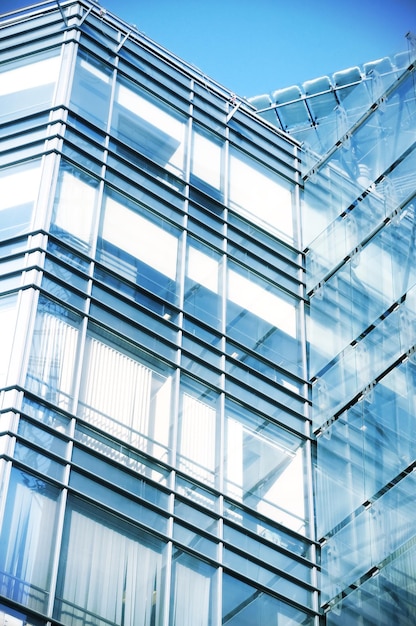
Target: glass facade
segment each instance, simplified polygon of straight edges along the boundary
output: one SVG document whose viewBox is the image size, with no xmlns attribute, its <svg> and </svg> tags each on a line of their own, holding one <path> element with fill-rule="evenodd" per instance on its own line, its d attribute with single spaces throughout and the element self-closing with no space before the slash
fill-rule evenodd
<svg viewBox="0 0 416 626">
<path fill-rule="evenodd" d="M 51 2 L 2 18 L 0 139 L 2 143 L 0 218 L 1 243 L 0 320 L 4 336 L 0 358 L 0 622 L 16 625 L 231 626 L 318 624 L 318 545 L 315 541 L 311 482 L 312 456 L 306 357 L 304 262 L 299 235 L 300 170 L 298 144 L 261 121 L 247 102 L 236 110 L 231 94 L 89 1 Z"/>
<path fill-rule="evenodd" d="M 47 1 L 0 18 L 0 329 L 0 623 L 16 626 L 391 626 L 412 626 L 415 621 L 415 447 L 416 350 L 415 192 L 416 124 L 414 51 L 319 79 L 249 101 L 239 99 L 90 0 Z"/>
<path fill-rule="evenodd" d="M 311 152 L 305 161 L 304 182 L 304 235 L 310 237 L 306 251 L 306 283 L 310 299 L 309 336 L 309 374 L 312 383 L 313 429 L 317 439 L 315 470 L 317 536 L 321 546 L 321 602 L 328 626 L 388 626 L 393 623 L 409 626 L 416 621 L 415 567 L 414 546 L 416 538 L 414 519 L 416 449 L 414 440 L 415 422 L 416 364 L 414 353 L 416 337 L 415 212 L 415 146 L 416 132 L 415 49 L 406 54 L 363 67 L 368 70 L 352 90 L 346 87 L 342 100 L 332 115 L 345 120 L 342 128 L 334 124 L 333 147 L 312 159 Z M 344 72 L 350 78 L 358 67 Z M 310 144 L 317 146 L 318 132 Z"/>
</svg>

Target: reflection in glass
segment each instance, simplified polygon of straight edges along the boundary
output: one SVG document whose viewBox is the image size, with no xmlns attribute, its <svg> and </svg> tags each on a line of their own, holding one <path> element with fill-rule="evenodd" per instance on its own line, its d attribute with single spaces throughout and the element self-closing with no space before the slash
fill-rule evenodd
<svg viewBox="0 0 416 626">
<path fill-rule="evenodd" d="M 195 240 L 188 238 L 187 260 L 185 282 L 184 310 L 194 316 L 198 319 L 207 323 L 214 328 L 221 328 L 222 317 L 221 313 L 220 278 L 220 256 L 212 250 Z"/>
<path fill-rule="evenodd" d="M 193 144 L 191 168 L 192 177 L 191 182 L 210 195 L 219 198 L 222 188 L 222 164 L 221 159 L 222 151 L 222 147 L 219 141 L 200 130 L 195 129 L 193 133 Z"/>
<path fill-rule="evenodd" d="M 74 75 L 74 83 L 72 89 L 71 102 L 70 106 L 73 111 L 79 114 L 84 118 L 99 126 L 106 128 L 109 108 L 111 88 L 111 69 L 91 54 L 80 52 L 77 57 L 77 63 Z"/>
</svg>

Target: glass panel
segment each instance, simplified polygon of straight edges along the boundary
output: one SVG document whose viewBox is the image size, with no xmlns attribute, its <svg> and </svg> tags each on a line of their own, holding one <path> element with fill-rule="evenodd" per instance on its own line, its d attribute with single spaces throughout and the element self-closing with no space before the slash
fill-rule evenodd
<svg viewBox="0 0 416 626">
<path fill-rule="evenodd" d="M 54 616 L 68 626 L 91 623 L 97 626 L 106 626 L 110 624 L 128 626 L 148 626 L 161 622 L 162 556 L 163 544 L 155 538 L 97 509 L 84 505 L 74 500 L 68 508 L 63 541 L 63 550 L 58 577 L 57 599 L 55 603 Z"/>
<path fill-rule="evenodd" d="M 294 559 L 292 555 L 279 550 L 277 546 L 284 547 L 273 540 L 269 545 L 260 540 L 255 537 L 251 537 L 245 529 L 240 531 L 233 528 L 224 523 L 224 539 L 229 545 L 229 549 L 238 548 L 246 553 L 248 558 L 253 557 L 272 568 L 277 568 L 291 575 L 300 581 L 311 583 L 311 576 L 312 568 Z M 266 580 L 265 584 L 274 584 L 271 574 Z M 271 538 L 266 534 L 264 528 L 261 536 L 267 539 Z M 247 513 L 247 522 L 251 516 Z M 293 594 L 287 594 L 293 599 Z M 257 524 L 261 527 L 261 522 Z M 281 536 L 284 537 L 284 532 Z"/>
<path fill-rule="evenodd" d="M 225 490 L 226 494 L 273 520 L 300 533 L 305 533 L 305 518 L 304 465 L 302 441 L 273 424 L 238 405 L 229 401 L 226 404 L 225 442 L 224 456 Z"/>
<path fill-rule="evenodd" d="M 34 470 L 38 472 L 43 476 L 53 478 L 62 481 L 64 473 L 64 468 L 63 464 L 56 462 L 49 457 L 35 450 L 30 446 L 17 442 L 15 446 L 14 454 L 14 458 Z"/>
<path fill-rule="evenodd" d="M 172 373 L 169 368 L 158 362 L 147 359 L 145 354 L 133 354 L 126 346 L 96 336 L 90 333 L 87 338 L 80 394 L 80 407 L 79 412 L 82 417 L 108 434 L 147 452 L 157 458 L 166 460 L 168 453 L 170 413 L 172 386 Z"/>
<path fill-rule="evenodd" d="M 292 186 L 282 178 L 270 170 L 236 150 L 231 150 L 230 155 L 230 186 L 229 190 L 230 206 L 244 216 L 269 231 L 271 227 L 274 232 L 288 240 L 293 242 L 294 234 L 292 208 Z"/>
<path fill-rule="evenodd" d="M 178 493 L 201 506 L 212 511 L 216 511 L 218 508 L 218 496 L 204 488 L 197 485 L 186 478 L 176 475 L 176 484 Z"/>
<path fill-rule="evenodd" d="M 201 554 L 214 559 L 217 557 L 217 543 L 209 539 L 197 532 L 182 524 L 175 522 L 173 529 L 173 539 L 185 546 Z"/>
<path fill-rule="evenodd" d="M 41 172 L 40 161 L 32 161 L 27 163 L 5 169 L 0 174 L 0 183 L 1 187 L 0 202 L 0 240 L 6 239 L 23 233 L 28 230 L 31 224 L 33 207 L 37 199 Z"/>
<path fill-rule="evenodd" d="M 216 441 L 218 394 L 206 387 L 183 377 L 181 393 L 181 406 L 179 422 L 178 447 L 178 467 L 188 475 L 203 482 L 208 486 L 214 486 L 216 471 Z"/>
<path fill-rule="evenodd" d="M 213 615 L 215 592 L 215 569 L 207 564 L 178 550 L 173 554 L 173 581 L 171 597 L 171 613 L 170 617 L 172 626 L 210 626 L 213 622 Z"/>
<path fill-rule="evenodd" d="M 191 171 L 192 175 L 191 182 L 210 195 L 218 198 L 221 196 L 222 184 L 222 142 L 204 132 L 199 127 L 194 127 L 193 134 L 193 143 L 192 150 Z"/>
<path fill-rule="evenodd" d="M 132 82 L 117 83 L 112 125 L 114 134 L 123 142 L 163 166 L 168 170 L 177 174 L 182 174 L 184 157 L 184 147 L 185 119 L 180 117 L 174 110 L 138 88 Z"/>
<path fill-rule="evenodd" d="M 299 584 L 287 579 L 279 573 L 268 569 L 258 562 L 254 562 L 245 555 L 238 554 L 224 546 L 223 555 L 223 561 L 225 566 L 241 574 L 254 583 L 257 583 L 273 590 L 277 591 L 288 598 L 302 605 L 311 607 L 312 601 L 312 594 L 306 589 L 301 587 Z"/>
<path fill-rule="evenodd" d="M 106 65 L 96 58 L 89 54 L 81 52 L 78 56 L 74 75 L 75 77 L 73 86 L 70 106 L 73 111 L 80 114 L 84 118 L 94 123 L 99 126 L 106 128 L 108 115 L 111 89 L 111 77 L 112 71 Z"/>
<path fill-rule="evenodd" d="M 167 530 L 167 521 L 166 517 L 135 499 L 130 494 L 125 495 L 113 486 L 115 484 L 105 484 L 100 480 L 88 477 L 83 473 L 77 471 L 73 468 L 70 475 L 69 485 L 79 493 L 83 494 L 113 511 L 117 511 L 121 515 L 150 529 L 166 534 Z"/>
<path fill-rule="evenodd" d="M 416 577 L 415 565 L 416 561 L 416 550 L 414 545 L 402 549 L 392 561 L 388 561 L 379 573 L 371 577 L 359 587 L 344 597 L 327 614 L 327 626 L 355 626 L 360 623 L 370 626 L 389 626 L 396 624 L 410 625 L 416 622 L 416 595 L 415 591 Z"/>
<path fill-rule="evenodd" d="M 176 280 L 178 253 L 178 231 L 162 220 L 154 216 L 138 205 L 115 194 L 106 198 L 104 218 L 102 226 L 100 260 L 115 270 L 146 289 L 172 302 L 176 299 Z"/>
<path fill-rule="evenodd" d="M 221 312 L 221 258 L 219 254 L 195 240 L 189 238 L 188 240 L 184 303 L 184 310 L 214 328 L 220 329 L 222 317 Z"/>
<path fill-rule="evenodd" d="M 2 330 L 3 339 L 2 340 L 2 346 L 0 352 L 0 387 L 5 387 L 7 379 L 9 367 L 9 363 L 12 352 L 16 319 L 17 295 L 8 295 L 0 298 L 0 327 Z"/>
<path fill-rule="evenodd" d="M 5 65 L 2 71 L 0 86 L 0 116 L 3 121 L 31 113 L 43 107 L 46 108 L 52 106 L 52 100 L 60 66 L 60 57 L 57 50 L 53 52 L 32 57 L 32 62 L 28 62 L 27 58 Z"/>
<path fill-rule="evenodd" d="M 84 445 L 109 458 L 133 470 L 139 474 L 152 479 L 162 485 L 166 486 L 169 476 L 169 471 L 156 463 L 149 460 L 129 448 L 129 446 L 121 444 L 112 438 L 89 427 L 78 424 L 75 431 L 75 439 Z"/>
<path fill-rule="evenodd" d="M 224 517 L 243 528 L 243 534 L 245 528 L 257 533 L 261 537 L 265 539 L 269 542 L 308 559 L 310 558 L 310 545 L 307 540 L 293 534 L 274 523 L 268 518 L 263 519 L 257 515 L 244 508 L 237 505 L 233 502 L 226 500 L 224 502 Z"/>
<path fill-rule="evenodd" d="M 218 530 L 218 523 L 217 519 L 193 506 L 191 506 L 177 497 L 175 499 L 175 506 L 174 511 L 176 516 L 185 521 L 192 524 L 198 528 L 206 530 L 213 534 L 216 534 Z"/>
<path fill-rule="evenodd" d="M 228 269 L 227 332 L 229 336 L 269 359 L 297 374 L 301 374 L 301 366 L 300 343 L 297 337 L 297 311 L 296 300 L 248 270 L 231 263 Z"/>
<path fill-rule="evenodd" d="M 74 464 L 86 469 L 101 479 L 105 480 L 108 485 L 117 485 L 117 487 L 130 493 L 133 501 L 137 497 L 165 509 L 168 507 L 168 494 L 157 486 L 148 481 L 143 478 L 143 470 L 141 475 L 137 475 L 136 471 L 129 471 L 119 466 L 118 467 L 106 459 L 79 447 L 75 446 L 73 452 L 72 459 Z M 152 464 L 149 462 L 147 474 L 151 473 Z"/>
<path fill-rule="evenodd" d="M 67 452 L 67 440 L 57 437 L 48 430 L 39 427 L 38 423 L 34 424 L 23 417 L 19 417 L 18 434 L 28 442 L 35 444 L 40 448 L 46 451 L 50 451 L 64 459 L 67 457 L 66 450 Z"/>
<path fill-rule="evenodd" d="M 227 626 L 237 626 L 270 625 L 294 625 L 313 626 L 314 619 L 298 609 L 290 606 L 278 599 L 261 592 L 256 588 L 227 574 L 224 573 L 222 595 L 223 600 L 222 625 Z"/>
<path fill-rule="evenodd" d="M 2 623 L 6 626 L 44 626 L 45 622 L 42 620 L 35 619 L 27 615 L 14 610 L 1 604 L 0 605 L 0 623 Z"/>
<path fill-rule="evenodd" d="M 82 250 L 89 250 L 92 240 L 93 220 L 97 202 L 98 181 L 80 170 L 64 162 L 61 168 L 51 228 L 51 232 L 64 241 Z"/>
<path fill-rule="evenodd" d="M 69 417 L 64 416 L 34 400 L 30 399 L 25 396 L 22 403 L 22 412 L 36 419 L 45 424 L 49 427 L 61 433 L 69 434 L 71 429 L 71 421 Z"/>
<path fill-rule="evenodd" d="M 14 468 L 12 471 L 2 528 L 0 538 L 0 589 L 2 595 L 42 613 L 46 613 L 56 533 L 57 509 L 59 490 L 38 478 Z"/>
<path fill-rule="evenodd" d="M 30 390 L 58 406 L 69 411 L 73 390 L 73 376 L 76 356 L 80 318 L 68 310 L 41 296 L 39 302 L 28 367 L 27 384 Z"/>
</svg>

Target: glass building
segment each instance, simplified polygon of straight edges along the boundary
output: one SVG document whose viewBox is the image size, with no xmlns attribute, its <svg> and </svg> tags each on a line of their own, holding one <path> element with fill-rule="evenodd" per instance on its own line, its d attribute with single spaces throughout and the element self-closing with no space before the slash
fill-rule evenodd
<svg viewBox="0 0 416 626">
<path fill-rule="evenodd" d="M 45 1 L 0 18 L 0 536 L 0 625 L 17 626 L 356 626 L 413 626 L 416 620 L 415 433 L 416 367 L 415 159 L 416 125 L 414 48 L 402 55 L 307 83 L 303 86 L 243 101 L 90 0 Z"/>
</svg>

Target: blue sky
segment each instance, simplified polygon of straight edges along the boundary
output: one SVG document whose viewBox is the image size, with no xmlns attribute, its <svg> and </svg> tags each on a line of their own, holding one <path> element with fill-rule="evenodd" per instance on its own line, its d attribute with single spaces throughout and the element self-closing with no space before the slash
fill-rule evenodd
<svg viewBox="0 0 416 626">
<path fill-rule="evenodd" d="M 100 0 L 101 5 L 127 22 L 135 25 L 149 37 L 241 96 L 249 97 L 294 84 L 406 49 L 409 45 L 404 35 L 409 31 L 416 33 L 416 0 L 264 0 Z M 1 12 L 27 4 L 26 0 L 0 0 Z"/>
</svg>

